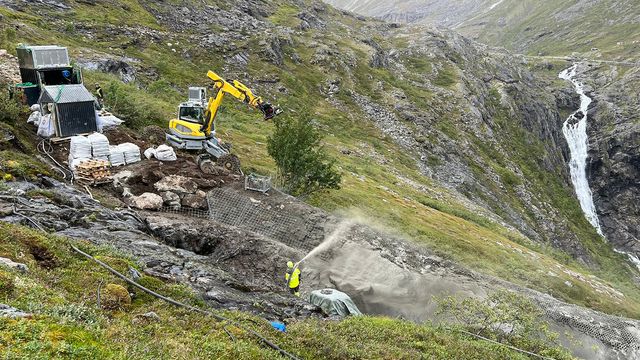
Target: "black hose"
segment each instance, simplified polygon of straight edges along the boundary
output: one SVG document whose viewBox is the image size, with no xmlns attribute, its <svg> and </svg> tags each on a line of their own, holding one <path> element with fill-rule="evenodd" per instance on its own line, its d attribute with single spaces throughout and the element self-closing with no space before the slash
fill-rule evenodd
<svg viewBox="0 0 640 360">
<path fill-rule="evenodd" d="M 173 305 L 185 308 L 189 310 L 210 316 L 220 321 L 225 321 L 232 324 L 237 327 L 246 331 L 258 338 L 264 343 L 281 354 L 293 360 L 300 360 L 299 358 L 281 348 L 253 330 L 247 328 L 238 322 L 214 313 L 191 306 L 177 301 L 155 292 L 131 280 L 108 265 L 88 254 L 82 251 L 73 245 L 70 245 L 73 250 L 87 258 L 92 260 L 116 276 L 133 286 L 149 294 Z"/>
</svg>

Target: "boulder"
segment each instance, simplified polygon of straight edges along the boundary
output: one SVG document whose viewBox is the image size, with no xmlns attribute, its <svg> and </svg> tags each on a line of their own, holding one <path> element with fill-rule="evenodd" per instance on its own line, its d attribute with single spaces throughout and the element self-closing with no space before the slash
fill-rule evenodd
<svg viewBox="0 0 640 360">
<path fill-rule="evenodd" d="M 34 315 L 22 311 L 12 307 L 5 304 L 0 304 L 0 318 L 9 318 L 13 319 L 22 318 L 30 318 Z"/>
<path fill-rule="evenodd" d="M 181 204 L 180 203 L 180 196 L 174 192 L 168 191 L 161 194 L 164 204 L 167 206 L 175 208 L 179 208 Z"/>
<path fill-rule="evenodd" d="M 196 183 L 192 179 L 179 175 L 170 175 L 163 178 L 154 184 L 155 189 L 160 192 L 165 192 L 170 191 L 179 194 L 194 194 L 198 188 Z"/>
<path fill-rule="evenodd" d="M 139 196 L 134 196 L 127 199 L 130 206 L 140 209 L 147 210 L 156 210 L 160 209 L 163 205 L 163 198 L 159 195 L 152 193 L 144 193 Z"/>
<path fill-rule="evenodd" d="M 198 209 L 204 209 L 208 208 L 206 197 L 206 193 L 202 191 L 198 191 L 194 194 L 188 194 L 183 197 L 181 202 L 182 206 Z"/>
<path fill-rule="evenodd" d="M 20 263 L 15 262 L 7 258 L 0 257 L 0 266 L 20 271 L 20 272 L 24 273 L 28 272 L 28 268 L 27 265 Z"/>
</svg>

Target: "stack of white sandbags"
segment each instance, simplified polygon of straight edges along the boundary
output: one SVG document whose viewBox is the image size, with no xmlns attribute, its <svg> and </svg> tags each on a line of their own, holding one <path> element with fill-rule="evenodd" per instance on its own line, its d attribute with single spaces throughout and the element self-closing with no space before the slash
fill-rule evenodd
<svg viewBox="0 0 640 360">
<path fill-rule="evenodd" d="M 124 122 L 124 121 L 118 118 L 112 114 L 104 112 L 99 112 L 101 113 L 96 112 L 97 123 L 97 127 L 98 131 L 102 133 L 105 130 L 116 127 Z"/>
<path fill-rule="evenodd" d="M 69 167 L 73 170 L 75 170 L 76 166 L 82 162 L 90 160 L 92 156 L 92 148 L 91 143 L 89 139 L 83 136 L 73 136 L 70 141 L 70 150 L 68 159 Z"/>
<path fill-rule="evenodd" d="M 112 166 L 119 166 L 124 165 L 126 164 L 125 157 L 125 156 L 121 149 L 117 146 L 110 146 L 110 149 L 109 160 Z"/>
<path fill-rule="evenodd" d="M 132 143 L 124 143 L 118 145 L 118 151 L 121 151 L 124 155 L 125 160 L 126 164 L 129 164 L 141 161 L 141 157 L 140 148 L 136 145 Z"/>
<path fill-rule="evenodd" d="M 169 146 L 165 145 L 161 145 L 156 148 L 150 148 L 145 150 L 144 154 L 147 159 L 154 157 L 161 161 L 173 161 L 177 160 L 176 154 L 173 148 Z"/>
<path fill-rule="evenodd" d="M 110 150 L 109 141 L 105 135 L 98 133 L 94 133 L 90 135 L 89 134 L 88 138 L 91 144 L 92 153 L 93 159 L 104 160 L 109 160 Z"/>
<path fill-rule="evenodd" d="M 30 109 L 32 112 L 29 117 L 27 121 L 27 123 L 33 124 L 37 127 L 39 126 L 41 117 L 40 106 L 37 104 L 35 104 L 30 107 Z"/>
</svg>

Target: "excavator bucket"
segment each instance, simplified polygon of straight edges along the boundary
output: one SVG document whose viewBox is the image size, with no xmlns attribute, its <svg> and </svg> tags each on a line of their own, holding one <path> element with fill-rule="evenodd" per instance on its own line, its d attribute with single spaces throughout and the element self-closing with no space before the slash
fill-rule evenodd
<svg viewBox="0 0 640 360">
<path fill-rule="evenodd" d="M 260 110 L 263 112 L 265 121 L 269 120 L 282 113 L 282 109 L 279 108 L 269 103 L 265 102 L 259 106 Z"/>
</svg>

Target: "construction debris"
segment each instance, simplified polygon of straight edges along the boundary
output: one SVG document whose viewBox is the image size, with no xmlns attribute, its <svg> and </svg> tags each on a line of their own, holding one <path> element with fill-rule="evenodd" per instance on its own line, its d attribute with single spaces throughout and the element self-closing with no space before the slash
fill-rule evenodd
<svg viewBox="0 0 640 360">
<path fill-rule="evenodd" d="M 268 192 L 271 188 L 271 178 L 266 176 L 257 175 L 252 173 L 245 177 L 245 190 L 249 190 L 256 191 L 264 193 Z"/>
<path fill-rule="evenodd" d="M 146 210 L 157 210 L 161 208 L 164 202 L 161 196 L 154 193 L 150 193 L 146 192 L 139 196 L 134 196 L 127 199 L 127 203 L 132 207 L 139 209 Z"/>
</svg>

